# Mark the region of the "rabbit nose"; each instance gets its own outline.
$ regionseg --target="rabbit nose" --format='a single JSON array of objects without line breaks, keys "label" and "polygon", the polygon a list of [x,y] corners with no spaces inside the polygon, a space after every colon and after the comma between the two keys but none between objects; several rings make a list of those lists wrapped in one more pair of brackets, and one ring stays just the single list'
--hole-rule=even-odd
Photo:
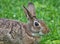
[{"label": "rabbit nose", "polygon": [[48,30],[43,30],[41,31],[45,34],[51,32]]},{"label": "rabbit nose", "polygon": [[51,30],[48,30],[48,34],[50,31]]}]

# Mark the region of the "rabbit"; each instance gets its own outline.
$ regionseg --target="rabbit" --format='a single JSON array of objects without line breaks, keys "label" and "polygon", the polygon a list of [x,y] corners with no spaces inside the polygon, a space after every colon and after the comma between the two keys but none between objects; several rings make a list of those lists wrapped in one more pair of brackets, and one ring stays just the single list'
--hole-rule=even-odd
[{"label": "rabbit", "polygon": [[[2,40],[4,43],[5,44],[38,44],[38,41],[40,37],[41,36],[45,34],[49,33],[49,29],[48,28],[43,20],[39,20],[36,18],[36,14],[34,4],[31,2],[29,2],[28,5],[27,9],[23,4],[23,9],[25,13],[28,20],[28,22],[26,23],[21,22],[16,20],[12,20],[8,19],[0,18],[0,33],[3,37],[1,37],[0,40],[2,38]],[[2,33],[3,33],[3,34],[2,35]]]}]

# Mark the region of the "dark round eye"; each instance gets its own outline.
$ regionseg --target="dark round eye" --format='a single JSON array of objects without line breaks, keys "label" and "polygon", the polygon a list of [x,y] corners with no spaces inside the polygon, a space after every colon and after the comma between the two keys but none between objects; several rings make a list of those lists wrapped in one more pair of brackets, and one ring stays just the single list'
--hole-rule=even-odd
[{"label": "dark round eye", "polygon": [[35,26],[39,26],[39,23],[37,22],[35,22]]}]

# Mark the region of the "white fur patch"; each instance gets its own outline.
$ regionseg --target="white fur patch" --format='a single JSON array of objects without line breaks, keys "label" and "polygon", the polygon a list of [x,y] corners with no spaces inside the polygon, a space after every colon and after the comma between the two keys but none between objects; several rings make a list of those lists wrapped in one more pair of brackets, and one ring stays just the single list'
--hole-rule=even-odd
[{"label": "white fur patch", "polygon": [[34,35],[36,34],[32,33],[33,36],[36,36]]},{"label": "white fur patch", "polygon": [[40,35],[45,35],[41,32],[39,32]]}]

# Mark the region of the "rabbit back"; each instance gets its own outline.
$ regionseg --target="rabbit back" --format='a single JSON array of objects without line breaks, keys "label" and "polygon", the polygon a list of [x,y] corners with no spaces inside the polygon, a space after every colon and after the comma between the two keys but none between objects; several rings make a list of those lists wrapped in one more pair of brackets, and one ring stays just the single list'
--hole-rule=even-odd
[{"label": "rabbit back", "polygon": [[11,35],[12,39],[20,39],[18,40],[22,39],[22,31],[21,27],[22,29],[22,24],[20,22],[13,20],[4,19],[0,19],[0,33],[1,37],[0,35],[0,40],[3,40],[3,38],[6,34],[7,36],[7,32],[8,33]]}]

